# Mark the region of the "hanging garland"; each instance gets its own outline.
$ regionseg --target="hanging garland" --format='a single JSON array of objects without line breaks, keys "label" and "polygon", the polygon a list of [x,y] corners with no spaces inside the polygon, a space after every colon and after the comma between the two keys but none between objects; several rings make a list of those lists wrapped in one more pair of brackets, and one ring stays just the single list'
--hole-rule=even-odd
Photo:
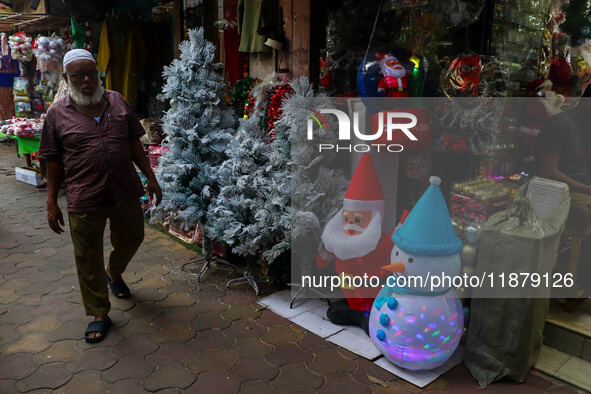
[{"label": "hanging garland", "polygon": [[293,92],[293,90],[290,85],[284,84],[277,87],[269,102],[267,114],[266,124],[268,128],[268,131],[272,139],[275,133],[275,122],[278,120],[282,113],[282,105],[283,99]]}]

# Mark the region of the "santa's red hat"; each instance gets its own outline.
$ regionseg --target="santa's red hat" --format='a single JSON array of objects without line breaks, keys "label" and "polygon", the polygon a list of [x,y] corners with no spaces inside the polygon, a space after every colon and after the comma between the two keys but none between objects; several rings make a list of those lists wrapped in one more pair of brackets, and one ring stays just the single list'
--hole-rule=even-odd
[{"label": "santa's red hat", "polygon": [[343,209],[362,211],[374,211],[378,210],[383,216],[384,208],[384,199],[382,191],[373,163],[370,153],[364,153],[361,158],[354,173],[344,198]]},{"label": "santa's red hat", "polygon": [[392,58],[396,59],[396,57],[389,53],[385,52],[378,52],[374,54],[374,57],[380,62]]},{"label": "santa's red hat", "polygon": [[548,79],[536,79],[527,84],[525,90],[525,95],[528,96],[538,96],[540,91],[547,88],[552,88],[552,82]]},{"label": "santa's red hat", "polygon": [[552,59],[548,75],[548,79],[552,82],[557,92],[561,93],[569,88],[571,83],[570,79],[571,73],[571,67],[567,61],[563,58],[557,58]]}]

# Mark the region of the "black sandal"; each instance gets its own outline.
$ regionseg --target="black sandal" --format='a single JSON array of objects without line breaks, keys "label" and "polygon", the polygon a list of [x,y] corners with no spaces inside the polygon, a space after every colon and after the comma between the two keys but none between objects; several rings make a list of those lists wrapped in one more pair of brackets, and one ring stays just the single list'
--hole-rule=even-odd
[{"label": "black sandal", "polygon": [[[89,323],[87,328],[85,332],[84,338],[87,343],[97,343],[103,340],[105,337],[111,324],[111,319],[105,320],[96,320]],[[91,337],[87,335],[91,333],[100,333],[101,335],[97,337]]]},{"label": "black sandal", "polygon": [[[108,284],[112,292],[117,298],[124,299],[131,297],[130,289],[129,288],[123,280],[116,281],[112,281],[108,273],[106,271],[106,276]],[[118,294],[122,294],[121,296]]]}]

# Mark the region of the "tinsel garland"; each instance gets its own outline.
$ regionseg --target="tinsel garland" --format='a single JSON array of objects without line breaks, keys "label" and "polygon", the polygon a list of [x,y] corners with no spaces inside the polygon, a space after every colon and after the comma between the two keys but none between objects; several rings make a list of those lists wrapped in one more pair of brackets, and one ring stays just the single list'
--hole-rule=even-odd
[{"label": "tinsel garland", "polygon": [[282,100],[294,91],[289,84],[284,84],[277,87],[269,102],[267,114],[266,124],[268,128],[268,132],[271,136],[272,140],[275,133],[275,122],[278,120],[282,113]]}]

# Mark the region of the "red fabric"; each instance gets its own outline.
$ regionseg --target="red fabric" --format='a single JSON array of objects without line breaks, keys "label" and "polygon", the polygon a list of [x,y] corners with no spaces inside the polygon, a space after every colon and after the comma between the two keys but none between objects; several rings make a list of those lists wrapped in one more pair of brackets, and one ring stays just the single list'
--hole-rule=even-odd
[{"label": "red fabric", "polygon": [[[228,73],[232,84],[244,77],[243,74],[242,63],[238,50],[240,43],[240,38],[236,26],[232,25],[225,29],[223,34],[224,46],[224,53],[225,57],[224,62],[224,66]],[[223,4],[224,18],[228,21],[237,21],[237,9],[235,0],[224,0]]]},{"label": "red fabric", "polygon": [[565,59],[561,58],[554,58],[551,62],[548,77],[553,84],[553,90],[558,93],[561,94],[569,95],[569,91],[571,86],[571,68],[569,64]]},{"label": "red fabric", "polygon": [[103,206],[113,204],[118,205],[143,195],[143,188],[131,158],[130,140],[139,139],[145,132],[133,110],[119,93],[106,90],[103,99],[104,107],[99,124],[94,118],[79,111],[77,106],[68,95],[54,103],[48,110],[44,123],[40,144],[40,158],[61,158],[64,165],[66,194],[69,212],[79,213],[93,211]]},{"label": "red fabric", "polygon": [[384,89],[386,97],[409,97],[408,90],[409,75],[407,73],[404,77],[400,78],[386,76],[381,79],[378,84],[378,92],[380,89]]},{"label": "red fabric", "polygon": [[370,153],[364,153],[362,156],[350,182],[346,193],[344,197],[347,199],[359,201],[374,201],[383,200],[383,195],[377,175],[373,163]]},{"label": "red fabric", "polygon": [[[371,276],[375,276],[383,278],[392,274],[381,267],[388,265],[391,251],[394,245],[391,239],[391,234],[383,234],[375,250],[362,257],[353,259],[343,260],[335,258],[335,266],[336,272],[339,276],[342,274],[362,277],[366,274],[368,283]],[[374,300],[381,288],[379,287],[360,287],[353,289],[342,289],[349,305],[353,309],[366,312],[370,311]]]}]

